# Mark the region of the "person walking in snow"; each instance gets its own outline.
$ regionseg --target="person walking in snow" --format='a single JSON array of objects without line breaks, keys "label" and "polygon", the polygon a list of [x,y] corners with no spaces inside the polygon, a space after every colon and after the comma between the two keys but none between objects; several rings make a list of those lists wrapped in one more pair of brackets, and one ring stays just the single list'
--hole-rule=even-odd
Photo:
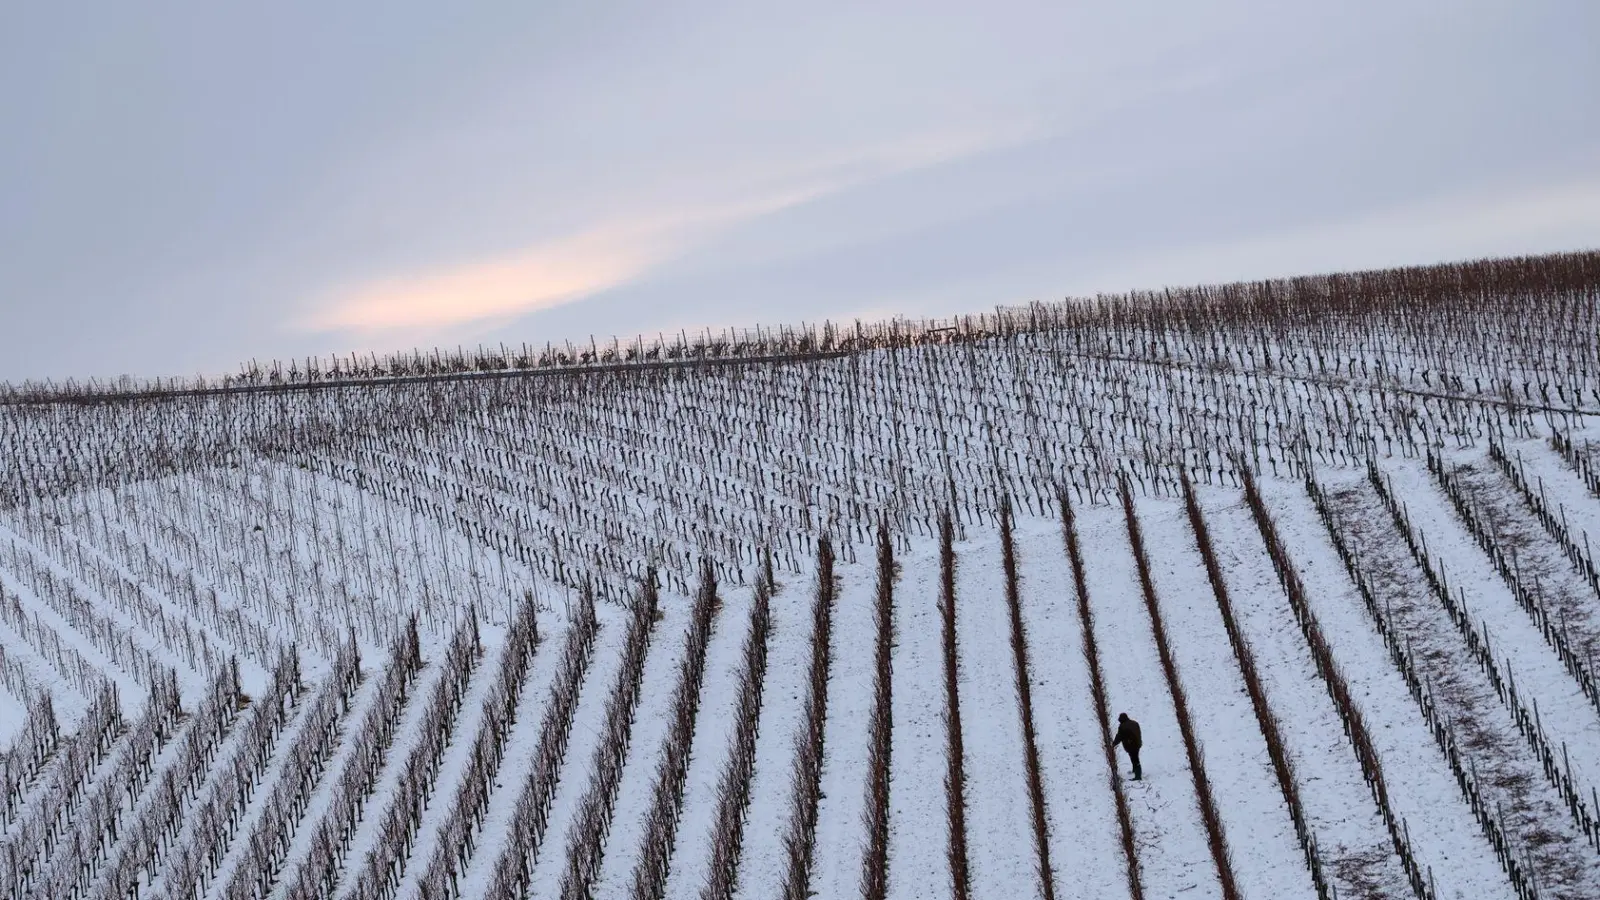
[{"label": "person walking in snow", "polygon": [[1118,717],[1119,726],[1112,742],[1113,748],[1120,744],[1126,752],[1131,762],[1133,773],[1133,780],[1142,780],[1142,773],[1139,756],[1142,743],[1141,729],[1138,722],[1132,719],[1125,713],[1120,713]]}]

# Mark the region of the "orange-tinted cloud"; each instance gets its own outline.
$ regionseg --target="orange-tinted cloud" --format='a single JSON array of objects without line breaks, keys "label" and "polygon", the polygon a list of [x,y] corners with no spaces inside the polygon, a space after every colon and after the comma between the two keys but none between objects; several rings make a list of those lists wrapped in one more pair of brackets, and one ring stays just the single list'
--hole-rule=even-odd
[{"label": "orange-tinted cloud", "polygon": [[575,301],[635,279],[649,269],[693,247],[718,228],[794,205],[824,192],[821,187],[801,187],[773,193],[747,201],[609,223],[571,236],[536,244],[508,256],[388,277],[326,293],[300,324],[312,330],[382,331],[446,326],[506,318]]},{"label": "orange-tinted cloud", "polygon": [[302,324],[313,330],[379,330],[449,325],[462,322],[498,318],[559,305],[623,283],[654,261],[647,245],[603,229],[531,247],[512,256],[379,279],[347,289],[333,291]]},{"label": "orange-tinted cloud", "polygon": [[1024,130],[1004,129],[982,133],[926,135],[900,142],[868,147],[776,173],[738,198],[664,212],[642,213],[632,218],[600,224],[573,235],[538,243],[506,256],[438,267],[376,279],[324,292],[298,324],[310,330],[370,332],[423,331],[468,323],[485,323],[573,302],[635,280],[651,269],[702,244],[720,230],[872,179],[956,158],[1019,139]]}]

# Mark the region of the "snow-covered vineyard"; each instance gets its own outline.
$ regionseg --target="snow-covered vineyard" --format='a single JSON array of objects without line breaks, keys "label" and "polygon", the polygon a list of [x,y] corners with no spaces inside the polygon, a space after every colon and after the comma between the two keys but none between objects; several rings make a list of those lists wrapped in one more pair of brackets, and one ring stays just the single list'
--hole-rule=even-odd
[{"label": "snow-covered vineyard", "polygon": [[[1600,886],[1600,254],[1576,254],[1059,302],[946,322],[804,327],[633,342],[259,365],[221,383],[22,386],[0,396],[0,890],[9,898],[831,898],[1596,898]],[[1136,782],[1110,737],[1121,711],[1142,722],[1145,778]]]}]

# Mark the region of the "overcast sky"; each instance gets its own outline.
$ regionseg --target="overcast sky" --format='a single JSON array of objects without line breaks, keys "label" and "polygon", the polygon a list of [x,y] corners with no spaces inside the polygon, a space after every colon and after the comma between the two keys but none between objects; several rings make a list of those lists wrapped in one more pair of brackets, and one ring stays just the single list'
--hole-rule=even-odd
[{"label": "overcast sky", "polygon": [[802,4],[522,0],[500,3],[63,2],[8,5],[0,33],[0,378],[227,373],[246,360],[422,346],[577,339],[727,325],[946,314],[1097,291],[1600,246],[1600,5],[1590,0],[1285,0],[905,3],[811,0]]}]

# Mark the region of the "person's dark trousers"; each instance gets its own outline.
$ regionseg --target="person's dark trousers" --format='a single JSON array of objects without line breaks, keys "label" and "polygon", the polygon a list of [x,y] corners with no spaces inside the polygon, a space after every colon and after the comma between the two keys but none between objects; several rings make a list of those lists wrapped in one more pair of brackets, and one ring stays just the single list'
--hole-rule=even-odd
[{"label": "person's dark trousers", "polygon": [[1142,772],[1139,755],[1139,750],[1130,748],[1126,748],[1132,767],[1134,780],[1142,780]]}]

